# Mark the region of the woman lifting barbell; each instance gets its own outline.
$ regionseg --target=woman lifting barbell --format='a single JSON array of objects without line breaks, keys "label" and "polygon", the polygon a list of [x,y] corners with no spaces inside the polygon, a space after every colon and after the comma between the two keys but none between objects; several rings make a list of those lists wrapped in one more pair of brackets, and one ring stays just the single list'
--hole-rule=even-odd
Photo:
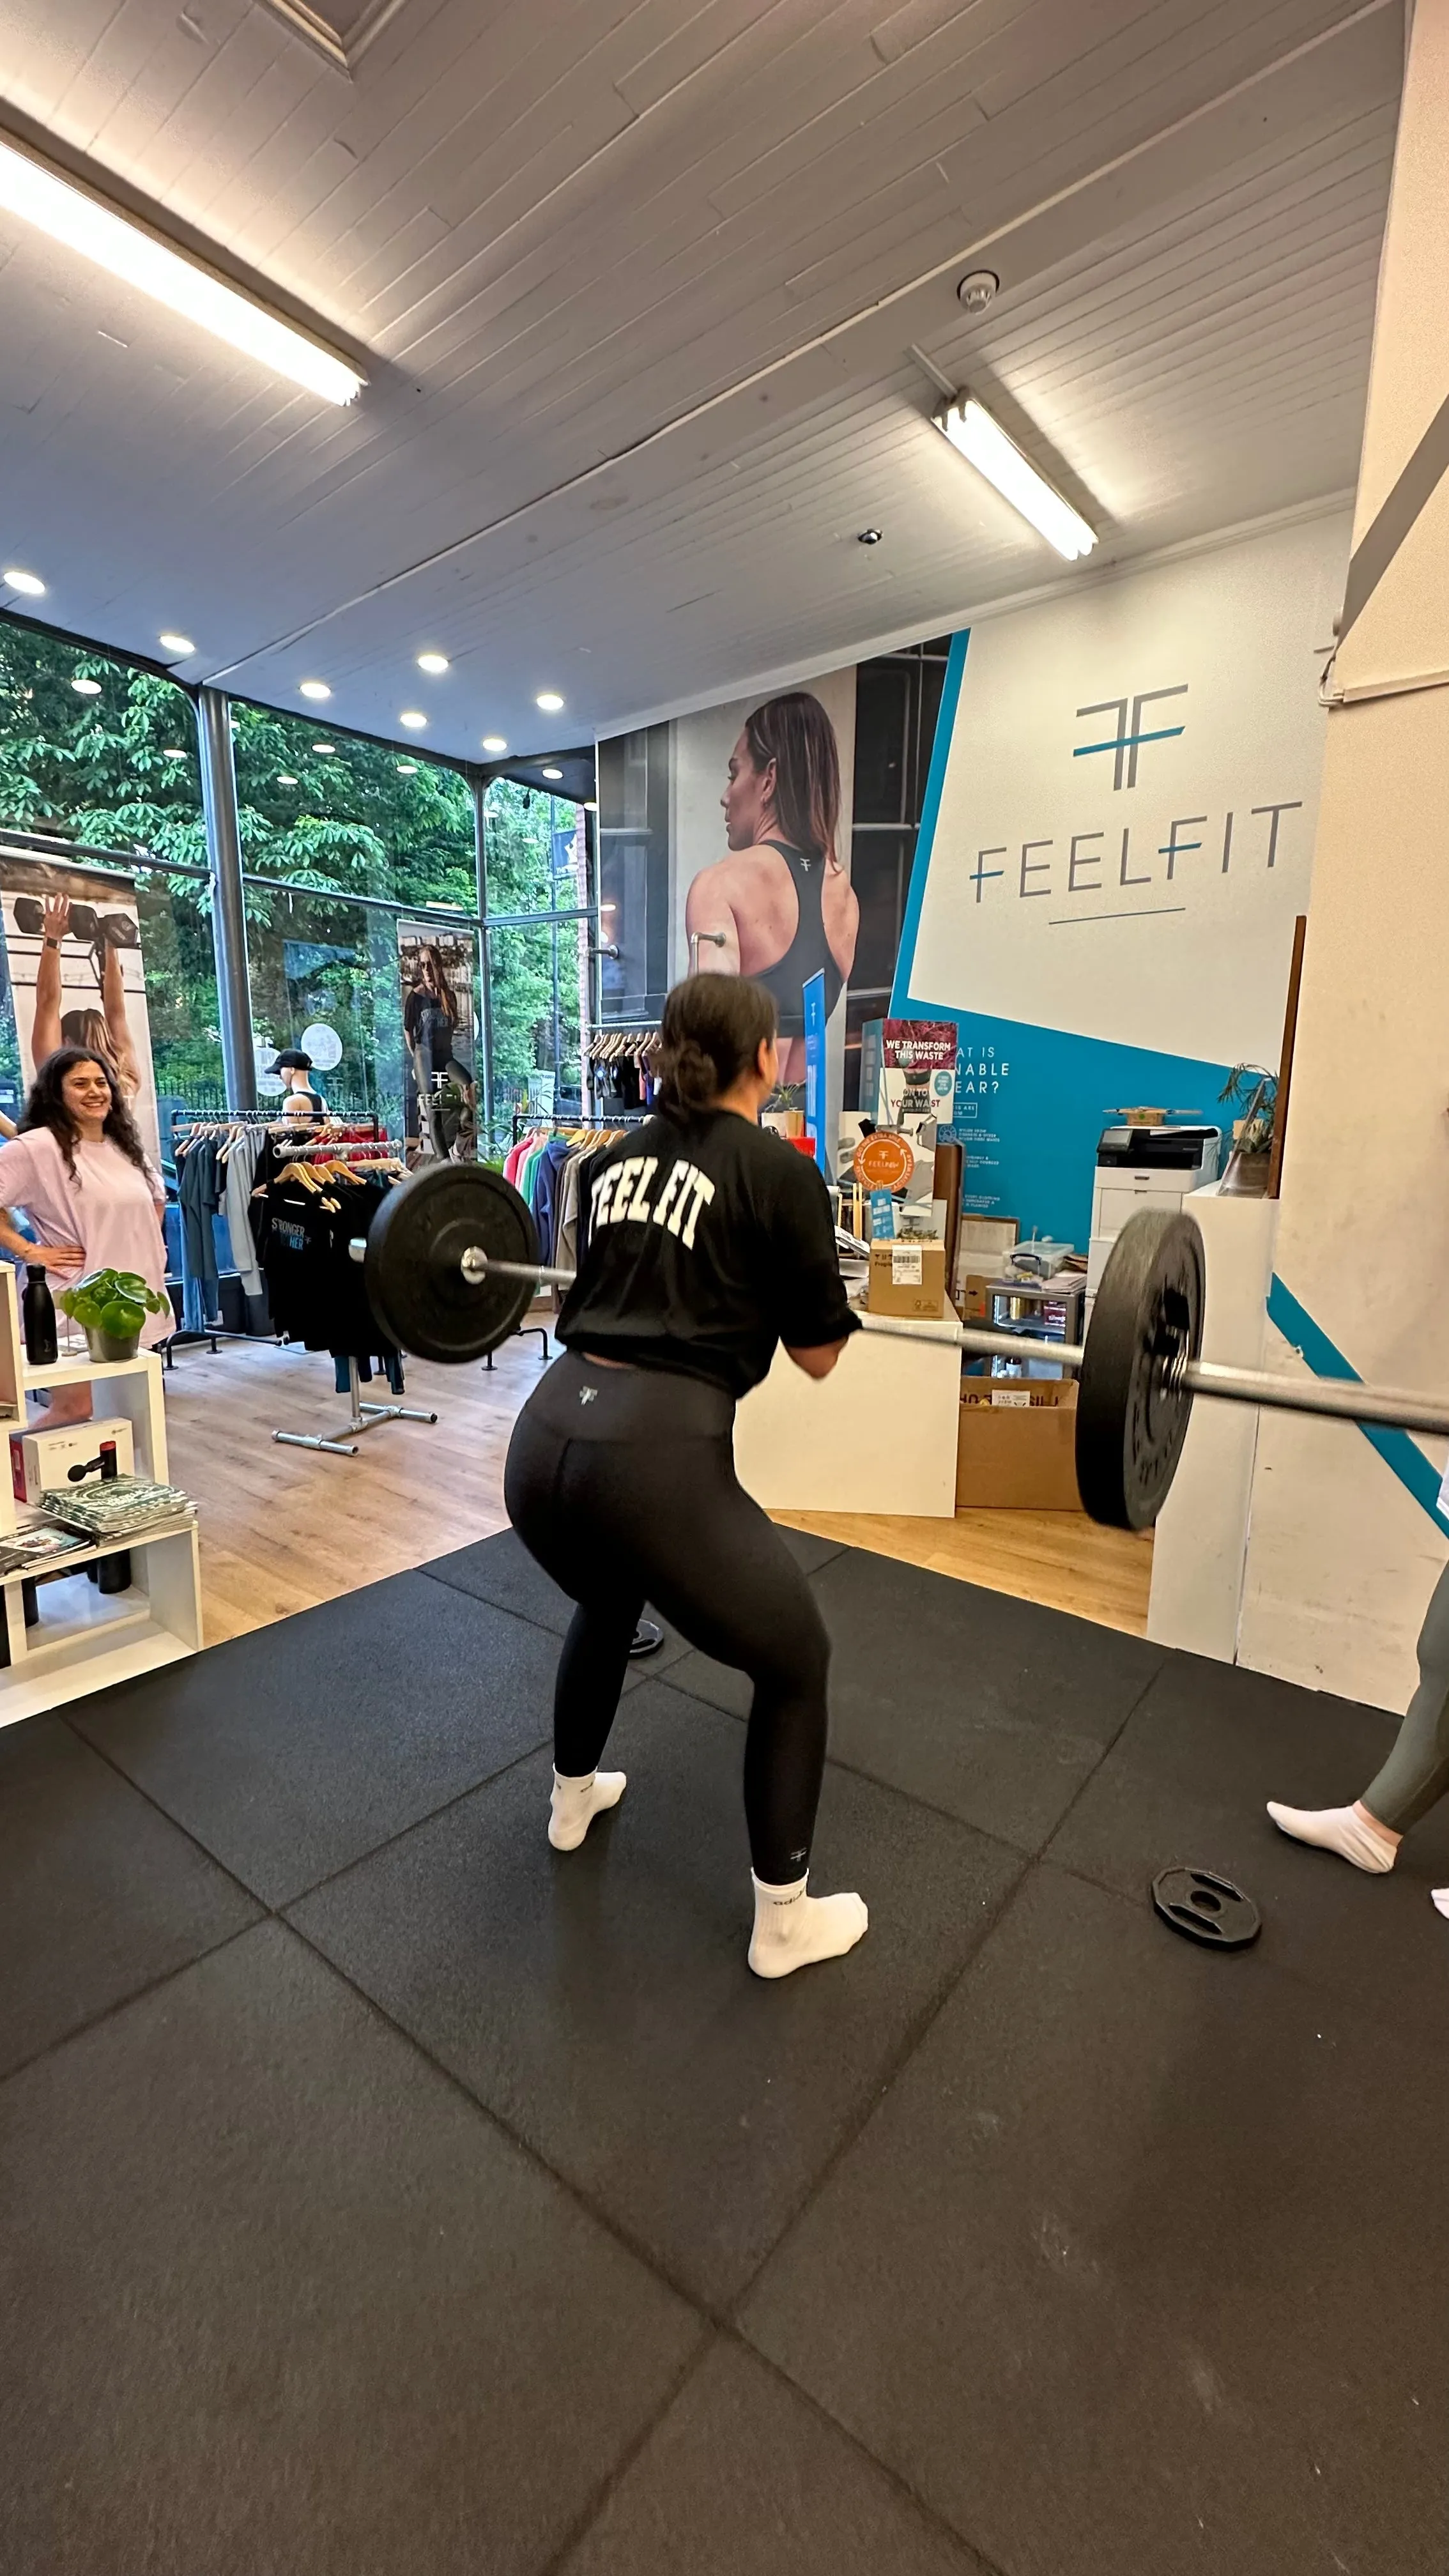
[{"label": "woman lifting barbell", "polygon": [[770,1979],[850,1950],[868,1927],[859,1895],[808,1896],[808,1866],[826,1749],[829,1642],[813,1593],[777,1529],[737,1483],[731,1446],[735,1401],[766,1376],[778,1342],[809,1377],[828,1376],[856,1323],[844,1297],[826,1188],[814,1164],[758,1125],[778,1075],[775,1002],[758,983],[709,975],[676,986],[665,1001],[659,1060],[659,1113],[589,1167],[588,1245],[555,1330],[565,1349],[518,1418],[506,1463],[505,1494],[511,1520],[531,1553],[577,1605],[562,1651],[555,1693],[555,1770],[548,1838],[562,1852],[578,1848],[595,1815],[619,1802],[626,1776],[598,1770],[619,1701],[636,1624],[650,1599],[699,1651],[747,1673],[755,1687],[744,1752],[744,1798],[756,1898],[749,1966]]}]

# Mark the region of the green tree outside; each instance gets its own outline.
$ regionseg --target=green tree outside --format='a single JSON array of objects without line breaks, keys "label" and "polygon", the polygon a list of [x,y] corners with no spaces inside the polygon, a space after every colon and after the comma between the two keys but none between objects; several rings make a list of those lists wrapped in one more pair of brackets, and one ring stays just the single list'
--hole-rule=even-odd
[{"label": "green tree outside", "polygon": [[[346,896],[368,895],[407,909],[427,904],[476,912],[473,804],[467,777],[444,761],[234,700],[234,741],[254,1018],[259,1036],[283,1046],[319,1017],[335,1027],[344,1052],[326,1088],[338,1108],[378,1108],[397,1126],[403,1101],[401,1003],[393,919]],[[193,705],[187,693],[162,676],[0,618],[0,823],[196,868],[207,865]],[[208,883],[167,872],[137,874],[157,1087],[199,1107],[221,1103],[222,1067]],[[576,1076],[579,1028],[576,925],[497,932],[492,959],[492,1006],[499,1109],[504,1115],[535,1064],[552,1060],[553,940],[558,936],[563,1072]],[[547,911],[554,901],[555,824],[575,809],[501,779],[487,791],[490,912]],[[566,881],[559,900],[576,901]]]}]

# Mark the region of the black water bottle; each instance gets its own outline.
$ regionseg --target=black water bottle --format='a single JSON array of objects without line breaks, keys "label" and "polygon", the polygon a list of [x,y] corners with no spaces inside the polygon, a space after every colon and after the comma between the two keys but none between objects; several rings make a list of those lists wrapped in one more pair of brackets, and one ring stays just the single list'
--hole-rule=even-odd
[{"label": "black water bottle", "polygon": [[[131,1559],[129,1550],[118,1550],[99,1559],[96,1571],[97,1588],[103,1594],[115,1594],[129,1590],[131,1582]],[[100,1444],[100,1477],[102,1482],[114,1480],[119,1472],[115,1441],[105,1441]]]},{"label": "black water bottle", "polygon": [[27,1265],[22,1302],[23,1331],[27,1357],[32,1366],[41,1367],[55,1364],[58,1357],[56,1312],[43,1265]]}]

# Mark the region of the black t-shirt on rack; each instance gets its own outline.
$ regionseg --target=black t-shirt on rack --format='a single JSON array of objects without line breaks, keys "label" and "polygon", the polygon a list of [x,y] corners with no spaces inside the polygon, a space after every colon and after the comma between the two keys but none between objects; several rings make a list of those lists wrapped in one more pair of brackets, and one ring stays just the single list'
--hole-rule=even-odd
[{"label": "black t-shirt on rack", "polygon": [[568,1349],[704,1378],[738,1398],[766,1376],[778,1341],[790,1348],[816,1348],[840,1341],[856,1328],[841,1278],[826,1187],[815,1165],[783,1140],[729,1110],[659,1113],[587,1166],[588,1244],[555,1333]]}]

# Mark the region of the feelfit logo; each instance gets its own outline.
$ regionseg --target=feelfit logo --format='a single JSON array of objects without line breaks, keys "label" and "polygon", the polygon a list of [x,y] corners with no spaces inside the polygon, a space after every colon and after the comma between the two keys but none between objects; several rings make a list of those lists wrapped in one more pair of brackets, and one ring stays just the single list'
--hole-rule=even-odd
[{"label": "feelfit logo", "polygon": [[[1137,806],[1129,823],[1088,829],[980,847],[968,875],[977,907],[984,903],[986,886],[1005,881],[1019,899],[1067,899],[1069,910],[1047,917],[1051,926],[1187,909],[1182,902],[1163,904],[1155,897],[1108,911],[1076,900],[1159,884],[1176,887],[1183,861],[1198,860],[1198,874],[1256,865],[1273,872],[1279,860],[1282,818],[1301,809],[1301,798],[1251,804],[1248,815],[1267,829],[1251,839],[1238,829],[1242,807],[1228,807],[1221,816],[1200,812],[1163,820]],[[1093,725],[1093,738],[1072,748],[1074,760],[1113,755],[1113,792],[1137,787],[1139,753],[1147,746],[1179,738],[1187,731],[1185,721],[1159,724],[1143,718],[1189,693],[1189,683],[1178,683],[1076,708],[1077,722],[1109,717],[1115,730]],[[986,864],[997,856],[1014,864],[999,870]]]},{"label": "feelfit logo", "polygon": [[1136,787],[1139,750],[1143,745],[1182,736],[1185,724],[1153,727],[1144,731],[1142,724],[1143,709],[1188,693],[1188,684],[1176,684],[1169,687],[1144,691],[1131,698],[1091,703],[1076,710],[1078,720],[1106,714],[1116,719],[1116,733],[1110,738],[1077,746],[1072,755],[1076,759],[1112,752],[1114,756],[1114,791]]}]

